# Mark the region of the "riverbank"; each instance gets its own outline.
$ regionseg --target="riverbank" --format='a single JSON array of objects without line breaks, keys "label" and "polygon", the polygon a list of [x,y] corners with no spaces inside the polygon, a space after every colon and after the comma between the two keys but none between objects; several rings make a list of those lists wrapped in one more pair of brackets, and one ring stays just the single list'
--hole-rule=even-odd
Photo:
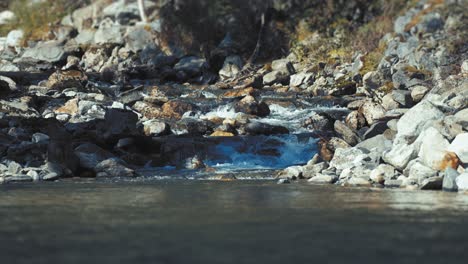
[{"label": "riverbank", "polygon": [[[389,32],[376,42],[372,51],[362,53],[352,47],[343,47],[335,43],[346,43],[346,24],[361,28],[355,32],[362,33],[379,20],[348,16],[360,8],[360,3],[330,17],[338,23],[321,28],[332,32],[306,30],[307,20],[301,20],[296,28],[297,41],[284,56],[271,56],[270,43],[278,43],[278,51],[285,42],[273,42],[270,38],[284,39],[279,22],[292,23],[299,9],[266,9],[257,16],[268,14],[269,19],[253,21],[258,39],[245,29],[249,41],[237,38],[242,24],[224,25],[230,30],[209,50],[200,43],[198,53],[192,49],[203,36],[198,34],[190,45],[167,33],[167,26],[175,22],[164,16],[167,7],[147,2],[150,23],[139,23],[139,11],[135,3],[96,1],[75,10],[49,29],[46,40],[29,39],[25,45],[26,30],[16,29],[0,40],[0,154],[0,182],[53,181],[73,177],[89,178],[144,177],[168,168],[175,175],[191,171],[191,175],[207,175],[224,180],[235,180],[234,170],[286,169],[277,174],[282,183],[297,179],[308,179],[308,183],[434,190],[468,190],[468,109],[468,54],[466,22],[468,16],[460,1],[418,1],[385,22],[392,21]],[[320,53],[323,46],[338,47]],[[370,17],[379,15],[368,8]],[[283,19],[291,11],[291,19]],[[354,17],[343,24],[345,17]],[[241,47],[252,48],[249,53]]]}]

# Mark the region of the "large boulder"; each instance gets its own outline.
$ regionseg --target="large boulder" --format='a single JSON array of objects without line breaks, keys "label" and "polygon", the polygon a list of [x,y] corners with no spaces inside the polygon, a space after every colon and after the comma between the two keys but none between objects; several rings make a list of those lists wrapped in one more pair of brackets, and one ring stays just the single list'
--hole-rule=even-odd
[{"label": "large boulder", "polygon": [[457,155],[461,162],[466,163],[464,164],[468,163],[468,133],[463,133],[458,135],[450,145],[447,150],[453,152]]},{"label": "large boulder", "polygon": [[442,119],[444,116],[443,112],[436,107],[428,101],[423,101],[412,108],[403,115],[400,119],[397,125],[398,131],[397,137],[407,139],[413,139],[417,137],[429,123],[431,121]]},{"label": "large boulder", "polygon": [[49,41],[47,42],[41,42],[34,47],[26,50],[21,59],[24,60],[31,60],[35,62],[40,62],[55,63],[66,60],[67,55],[63,46],[60,42],[54,41]]},{"label": "large boulder", "polygon": [[414,144],[409,145],[405,143],[397,143],[395,142],[391,150],[384,153],[382,157],[385,162],[391,165],[400,170],[401,170],[405,169],[409,162],[412,160],[417,157],[417,152],[415,148]]},{"label": "large boulder", "polygon": [[365,118],[368,124],[371,125],[377,121],[385,116],[385,109],[379,104],[371,102],[367,102],[363,104],[359,110]]},{"label": "large boulder", "polygon": [[260,117],[264,117],[269,115],[270,114],[270,110],[268,106],[265,102],[258,102],[254,97],[249,95],[245,97],[241,100],[235,105],[235,111],[237,112],[241,112],[246,114],[255,115]]},{"label": "large boulder", "polygon": [[442,170],[446,168],[441,168],[445,156],[447,152],[446,151],[449,146],[449,142],[444,137],[441,133],[434,128],[430,127],[424,131],[418,139],[418,144],[420,141],[420,147],[418,155],[422,162],[427,166],[435,170]]}]

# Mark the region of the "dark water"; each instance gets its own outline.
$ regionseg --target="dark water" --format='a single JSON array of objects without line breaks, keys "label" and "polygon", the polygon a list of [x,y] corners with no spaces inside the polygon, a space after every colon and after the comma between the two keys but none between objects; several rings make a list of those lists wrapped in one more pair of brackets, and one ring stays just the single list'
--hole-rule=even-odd
[{"label": "dark water", "polygon": [[158,181],[160,182],[126,183],[66,182],[62,183],[0,186],[0,263],[78,263],[82,264],[97,263],[463,263],[468,262],[468,195],[437,192],[419,192],[399,190],[360,189],[329,186],[312,186],[304,184],[278,185],[272,182]]}]

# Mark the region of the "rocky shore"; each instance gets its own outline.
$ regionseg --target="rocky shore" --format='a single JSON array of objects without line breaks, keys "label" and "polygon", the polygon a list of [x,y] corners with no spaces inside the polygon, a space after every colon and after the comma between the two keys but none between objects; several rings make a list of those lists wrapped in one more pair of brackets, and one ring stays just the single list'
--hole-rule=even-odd
[{"label": "rocky shore", "polygon": [[[305,134],[317,143],[317,154],[306,164],[292,166],[278,172],[279,183],[308,179],[306,183],[454,191],[468,190],[468,47],[467,15],[462,1],[427,1],[421,0],[395,18],[392,28],[378,43],[382,54],[374,68],[368,66],[370,54],[331,52],[321,59],[308,60],[292,50],[280,58],[260,63],[245,55],[235,38],[229,32],[213,49],[196,53],[166,41],[164,20],[155,15],[161,8],[151,1],[146,1],[150,23],[141,23],[137,2],[97,1],[74,10],[51,29],[47,40],[31,41],[24,46],[24,30],[17,28],[0,39],[0,182],[49,181],[73,177],[140,177],[142,169],[170,166],[180,170],[197,170],[210,173],[217,169],[207,163],[208,156],[214,156],[212,147],[228,141],[244,150],[253,142],[244,138],[262,136],[262,143],[251,153],[271,157],[286,156],[278,150],[286,144],[276,136]],[[266,48],[272,30],[263,32],[265,25],[259,24],[260,31],[257,46]],[[298,46],[315,43],[319,37],[314,35],[301,39]],[[335,31],[332,40],[340,41],[339,31]],[[316,147],[314,143],[301,143],[310,149]],[[4,11],[6,19],[12,19],[13,13]],[[221,175],[220,180],[236,178]]]}]

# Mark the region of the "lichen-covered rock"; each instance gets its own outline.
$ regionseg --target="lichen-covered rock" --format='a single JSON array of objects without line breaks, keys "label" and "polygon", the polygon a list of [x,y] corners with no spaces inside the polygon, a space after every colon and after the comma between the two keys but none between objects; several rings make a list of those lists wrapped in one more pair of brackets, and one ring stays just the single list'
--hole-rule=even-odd
[{"label": "lichen-covered rock", "polygon": [[385,116],[385,109],[379,104],[371,102],[367,102],[363,104],[359,110],[365,118],[368,124],[371,125],[377,121]]}]

